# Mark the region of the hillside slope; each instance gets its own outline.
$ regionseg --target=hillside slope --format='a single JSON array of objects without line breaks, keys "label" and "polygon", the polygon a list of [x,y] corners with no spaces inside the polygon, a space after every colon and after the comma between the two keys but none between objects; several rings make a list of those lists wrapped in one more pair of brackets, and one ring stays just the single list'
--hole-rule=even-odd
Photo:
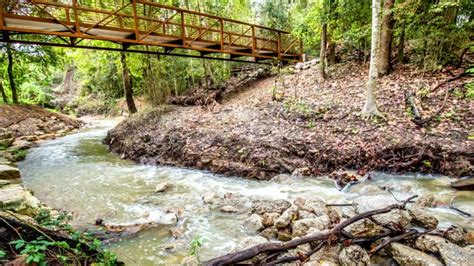
[{"label": "hillside slope", "polygon": [[[279,77],[266,78],[252,84],[250,88],[221,102],[210,105],[186,107],[170,106],[131,117],[109,132],[106,140],[112,151],[141,163],[174,165],[206,169],[217,173],[262,179],[267,179],[279,173],[291,173],[305,175],[319,175],[343,168],[387,170],[397,172],[418,171],[462,176],[473,174],[474,148],[472,137],[474,102],[465,84],[472,81],[471,77],[460,79],[441,87],[432,93],[426,92],[449,77],[447,73],[428,75],[406,67],[380,80],[378,99],[380,109],[386,116],[383,121],[366,121],[357,114],[363,106],[367,67],[354,64],[344,64],[330,69],[328,81],[321,83],[317,81],[318,74],[315,67]],[[425,119],[433,115],[430,123],[421,127],[414,123],[405,103],[405,91],[416,94],[418,106]]]}]

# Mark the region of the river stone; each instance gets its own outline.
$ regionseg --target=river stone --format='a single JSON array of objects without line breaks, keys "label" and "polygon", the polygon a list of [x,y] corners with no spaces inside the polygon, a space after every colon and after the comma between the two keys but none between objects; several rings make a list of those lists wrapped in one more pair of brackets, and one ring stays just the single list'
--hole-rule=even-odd
[{"label": "river stone", "polygon": [[20,184],[11,184],[13,185],[8,185],[0,189],[0,206],[2,210],[10,210],[19,212],[23,214],[29,214],[36,211],[40,204],[39,200],[36,198],[27,190]]},{"label": "river stone", "polygon": [[466,235],[465,241],[466,239],[466,244],[470,245],[474,245],[474,231],[469,231]]},{"label": "river stone", "polygon": [[412,218],[412,223],[420,226],[427,229],[433,229],[437,227],[438,223],[438,222],[437,218],[431,215],[426,212],[416,208],[412,208],[408,210]]},{"label": "river stone", "polygon": [[[321,249],[315,253],[310,257],[309,262],[310,262],[314,263],[309,265],[339,265],[339,254],[340,254],[343,247],[343,245],[338,243],[339,244],[331,245],[326,245]],[[303,264],[306,265],[308,264]]]},{"label": "river stone", "polygon": [[322,230],[329,226],[329,217],[325,216],[320,216],[322,217],[305,219],[295,221],[292,225],[293,237],[297,237],[306,235],[308,232],[310,228],[315,228],[319,230]]},{"label": "river stone", "polygon": [[446,265],[468,265],[470,260],[469,259],[473,257],[473,253],[468,250],[462,248],[452,243],[446,239],[438,236],[430,235],[422,235],[417,239],[415,243],[416,247],[424,251],[435,253],[439,253],[443,260]]},{"label": "river stone", "polygon": [[[395,204],[400,204],[392,197],[387,195],[379,194],[381,195],[367,196],[362,196],[354,199],[353,203],[356,207],[356,211],[360,214],[366,212],[379,209],[382,209]],[[411,222],[411,217],[407,211],[395,209],[388,213],[372,216],[376,221],[380,223],[385,224],[395,223],[405,227]]]},{"label": "river stone", "polygon": [[465,231],[461,228],[454,226],[452,226],[446,230],[444,234],[445,237],[452,242],[459,245],[464,245],[467,241],[467,235]]},{"label": "river stone", "polygon": [[266,227],[273,226],[280,215],[281,214],[274,212],[270,212],[272,213],[267,213],[263,214],[262,219],[262,224]]},{"label": "river stone", "polygon": [[280,217],[275,221],[275,227],[278,228],[283,228],[287,226],[294,220],[297,218],[297,213],[298,207],[296,206],[291,206],[291,207],[284,211]]},{"label": "river stone", "polygon": [[349,233],[355,237],[362,238],[370,238],[378,236],[385,231],[385,229],[369,220],[365,219],[356,222],[348,226],[346,229]]},{"label": "river stone", "polygon": [[[253,237],[248,237],[243,240],[234,248],[233,252],[237,252],[260,244],[264,244],[269,242],[265,237],[259,236],[251,236]],[[243,262],[244,264],[248,263],[253,264],[262,259],[265,257],[265,254],[261,254],[245,262]]]},{"label": "river stone", "polygon": [[252,203],[252,212],[262,215],[265,213],[276,212],[281,214],[282,213],[291,206],[291,203],[285,200],[254,200]]},{"label": "river stone", "polygon": [[278,235],[278,230],[276,228],[272,227],[267,227],[269,228],[266,228],[262,231],[261,231],[260,235],[267,238],[268,239],[276,239]]},{"label": "river stone", "polygon": [[291,176],[287,174],[280,174],[275,176],[270,180],[272,181],[280,183],[287,181],[291,179]]},{"label": "river stone", "polygon": [[155,189],[155,192],[160,193],[169,191],[172,187],[172,185],[168,182],[164,182],[159,184],[158,184]]},{"label": "river stone", "polygon": [[470,191],[474,190],[474,177],[472,177],[470,178],[464,179],[456,181],[452,183],[451,182],[451,187],[458,190],[470,190]]},{"label": "river stone", "polygon": [[5,165],[0,165],[0,179],[8,180],[21,178],[20,177],[20,173],[19,169],[11,166]]},{"label": "river stone", "polygon": [[257,214],[252,214],[251,216],[247,218],[244,222],[244,225],[250,233],[252,233],[260,231],[264,229],[265,227],[262,222],[263,222],[263,220],[261,216]]},{"label": "river stone", "polygon": [[302,210],[314,213],[318,216],[327,215],[327,209],[326,204],[322,199],[315,197],[311,197],[313,198],[306,199],[303,206],[298,206],[300,210]]},{"label": "river stone", "polygon": [[204,204],[214,204],[220,201],[219,195],[213,192],[206,192],[202,197]]},{"label": "river stone", "polygon": [[277,235],[277,239],[281,241],[290,241],[292,238],[291,232],[289,228],[281,228],[283,229],[278,229]]},{"label": "river stone", "polygon": [[436,199],[434,195],[430,194],[426,194],[428,195],[424,195],[418,198],[415,203],[415,207],[422,208],[430,208],[434,206],[435,202]]},{"label": "river stone", "polygon": [[394,259],[401,265],[431,265],[429,266],[438,265],[443,265],[439,260],[434,257],[417,250],[405,245],[398,243],[391,243],[389,247],[388,246],[388,251],[392,257]]},{"label": "river stone", "polygon": [[235,207],[228,205],[223,206],[220,210],[221,212],[228,213],[236,213],[240,211]]},{"label": "river stone", "polygon": [[359,265],[357,266],[367,265],[371,265],[370,260],[370,258],[368,254],[363,248],[358,245],[352,245],[350,246],[342,249],[341,253],[339,255],[339,260],[341,265],[346,266]]},{"label": "river stone", "polygon": [[173,213],[168,213],[159,217],[158,221],[157,222],[158,224],[169,225],[173,225],[177,223],[178,221],[178,217]]},{"label": "river stone", "polygon": [[299,211],[298,212],[298,219],[303,219],[314,218],[318,217],[313,213],[307,211],[301,210]]}]

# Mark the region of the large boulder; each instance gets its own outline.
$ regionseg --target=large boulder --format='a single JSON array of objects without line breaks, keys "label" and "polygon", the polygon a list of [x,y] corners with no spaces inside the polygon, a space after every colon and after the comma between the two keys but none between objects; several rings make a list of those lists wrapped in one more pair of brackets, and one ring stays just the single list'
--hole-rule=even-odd
[{"label": "large boulder", "polygon": [[363,248],[358,245],[351,245],[351,246],[344,248],[339,255],[339,260],[341,265],[345,266],[349,266],[358,265],[356,266],[370,265],[370,258],[368,254]]},{"label": "large boulder", "polygon": [[[381,209],[385,208],[391,205],[400,204],[391,196],[382,194],[378,194],[380,195],[362,196],[354,199],[353,203],[356,207],[356,210],[358,213],[362,213],[374,210]],[[385,214],[381,214],[373,216],[376,221],[382,224],[386,224],[395,223],[405,228],[411,221],[411,217],[407,211],[398,209],[395,209]]]},{"label": "large boulder", "polygon": [[443,260],[446,265],[468,265],[473,257],[474,253],[468,249],[464,249],[452,243],[446,239],[442,237],[431,235],[422,235],[417,239],[415,243],[416,247],[421,250],[433,253],[439,253]]},{"label": "large boulder", "polygon": [[20,184],[14,184],[5,186],[0,189],[0,206],[2,210],[10,210],[22,213],[23,214],[33,214],[37,211],[40,206],[40,201],[36,198],[27,190]]},{"label": "large boulder", "polygon": [[434,257],[417,250],[405,245],[398,243],[393,243],[388,247],[388,251],[394,260],[398,262],[399,265],[418,265],[441,266],[443,265],[439,260]]},{"label": "large boulder", "polygon": [[428,229],[434,229],[438,226],[438,222],[437,218],[431,215],[424,211],[417,208],[411,208],[410,207],[409,212],[412,218],[412,223]]},{"label": "large boulder", "polygon": [[251,232],[249,233],[254,233],[262,230],[266,227],[263,224],[263,220],[261,216],[257,214],[252,214],[250,217],[245,220],[244,225],[245,228]]},{"label": "large boulder", "polygon": [[11,166],[5,165],[0,165],[0,179],[7,180],[16,179],[20,178],[20,173],[19,169]]},{"label": "large boulder", "polygon": [[252,212],[262,215],[265,213],[276,212],[281,214],[282,213],[291,206],[291,203],[285,200],[254,200],[252,203]]}]

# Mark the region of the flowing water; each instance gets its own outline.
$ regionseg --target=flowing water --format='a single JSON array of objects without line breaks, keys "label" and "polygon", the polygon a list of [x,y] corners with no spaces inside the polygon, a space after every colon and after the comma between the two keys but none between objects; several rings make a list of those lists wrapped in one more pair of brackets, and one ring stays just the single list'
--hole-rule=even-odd
[{"label": "flowing water", "polygon": [[[74,223],[80,227],[92,226],[96,218],[103,218],[108,224],[137,224],[158,220],[171,208],[184,208],[184,218],[179,221],[179,226],[184,233],[176,239],[170,236],[170,230],[177,226],[172,225],[155,227],[142,232],[137,235],[107,245],[108,249],[117,253],[120,260],[130,265],[145,265],[178,264],[189,254],[189,242],[198,237],[203,239],[203,244],[199,251],[200,257],[204,259],[223,254],[233,249],[239,241],[248,236],[243,224],[247,215],[223,213],[204,204],[202,200],[203,195],[210,192],[221,194],[229,192],[242,195],[247,199],[284,199],[291,200],[300,196],[317,196],[329,202],[347,203],[359,194],[353,193],[344,193],[335,189],[332,181],[325,178],[302,178],[279,182],[264,182],[221,176],[202,171],[170,167],[152,166],[140,166],[109,153],[102,143],[105,133],[117,123],[112,120],[102,120],[79,132],[62,138],[46,142],[38,147],[32,149],[26,159],[19,164],[25,186],[33,191],[36,196],[50,206],[74,213]],[[457,192],[449,188],[450,178],[412,175],[397,176],[380,173],[372,173],[373,179],[369,183],[392,188],[396,196],[402,199],[414,194],[435,193],[439,199],[439,207],[429,210],[439,218],[441,227],[446,227],[452,224],[474,230],[473,220],[461,216],[447,207],[451,199],[456,196],[456,207],[474,214],[474,196],[468,192]],[[166,181],[174,185],[172,190],[165,193],[154,193],[156,185]]]}]

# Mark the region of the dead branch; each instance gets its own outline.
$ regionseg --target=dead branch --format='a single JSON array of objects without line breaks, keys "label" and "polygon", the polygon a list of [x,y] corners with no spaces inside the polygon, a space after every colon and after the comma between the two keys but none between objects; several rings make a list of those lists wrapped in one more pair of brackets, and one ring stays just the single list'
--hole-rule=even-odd
[{"label": "dead branch", "polygon": [[461,78],[465,76],[467,76],[467,74],[466,72],[462,72],[462,73],[454,77],[448,79],[440,83],[431,90],[430,93],[432,93],[436,91],[441,87],[446,84]]},{"label": "dead branch", "polygon": [[262,253],[284,251],[295,248],[300,245],[317,241],[323,241],[340,242],[344,235],[342,233],[343,229],[356,222],[373,216],[375,215],[387,213],[395,209],[405,209],[407,204],[412,200],[419,196],[415,195],[404,201],[403,204],[394,204],[382,209],[369,211],[355,216],[339,224],[329,232],[320,234],[313,234],[286,242],[280,243],[270,243],[260,244],[234,253],[230,253],[204,262],[204,265],[208,266],[233,264],[248,260]]}]

